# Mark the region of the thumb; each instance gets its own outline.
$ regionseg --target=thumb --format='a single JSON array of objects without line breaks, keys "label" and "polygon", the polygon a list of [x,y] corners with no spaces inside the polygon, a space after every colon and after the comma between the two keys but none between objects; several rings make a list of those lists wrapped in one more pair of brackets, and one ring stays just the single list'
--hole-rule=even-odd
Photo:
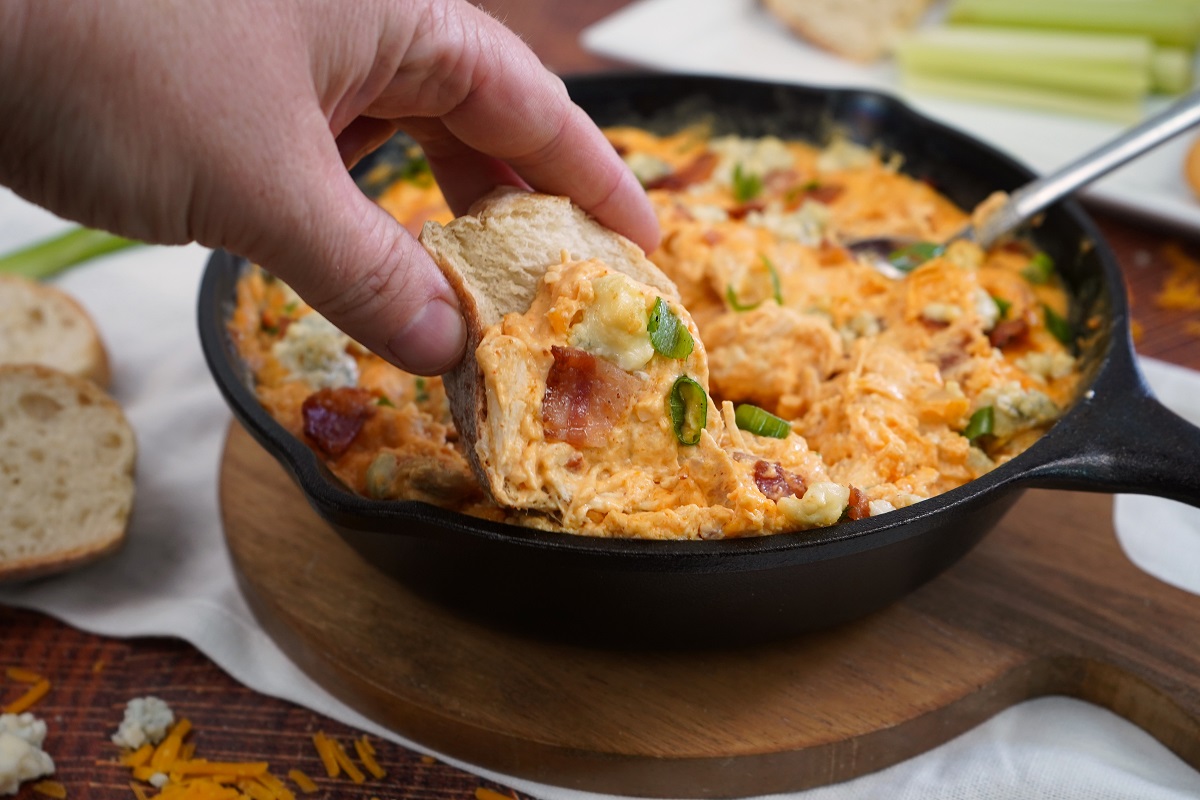
[{"label": "thumb", "polygon": [[344,332],[380,356],[407,371],[427,375],[439,374],[453,367],[462,357],[466,340],[465,327],[454,292],[428,253],[398,222],[361,192],[348,174],[335,147],[331,147],[305,170],[293,161],[282,181],[288,185],[245,255],[289,284],[302,298]]}]

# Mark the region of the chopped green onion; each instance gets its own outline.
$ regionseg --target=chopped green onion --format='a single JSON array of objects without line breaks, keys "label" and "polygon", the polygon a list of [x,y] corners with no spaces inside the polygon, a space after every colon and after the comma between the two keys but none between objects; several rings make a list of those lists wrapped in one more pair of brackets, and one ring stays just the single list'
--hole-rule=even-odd
[{"label": "chopped green onion", "polygon": [[761,193],[763,186],[761,177],[755,174],[743,172],[740,163],[735,165],[732,178],[732,184],[734,199],[739,203],[744,203],[755,198]]},{"label": "chopped green onion", "polygon": [[707,395],[701,386],[693,379],[685,375],[676,379],[668,394],[668,407],[674,432],[679,442],[685,445],[695,445],[699,442],[707,420]]},{"label": "chopped green onion", "polygon": [[999,297],[993,296],[991,297],[996,306],[998,311],[998,315],[1000,319],[1005,319],[1008,315],[1012,305],[1011,302]]},{"label": "chopped green onion", "polygon": [[0,257],[0,273],[15,274],[36,280],[48,278],[57,274],[72,266],[97,257],[139,244],[135,241],[97,230],[85,228],[75,228],[67,232],[42,241]]},{"label": "chopped green onion", "polygon": [[647,327],[651,343],[656,351],[666,357],[674,359],[684,359],[693,352],[694,342],[689,331],[660,296],[655,302],[650,315]]},{"label": "chopped green onion", "polygon": [[396,408],[395,404],[385,395],[380,395],[376,400],[376,405],[386,407]]},{"label": "chopped green onion", "polygon": [[1039,251],[1031,259],[1021,273],[1029,282],[1041,285],[1051,282],[1055,274],[1055,265],[1053,260],[1047,253]]},{"label": "chopped green onion", "polygon": [[930,260],[943,254],[946,246],[931,242],[917,242],[895,250],[887,256],[887,260],[898,269],[905,272],[909,272]]},{"label": "chopped green onion", "polygon": [[284,312],[289,315],[293,313],[297,310],[298,306],[298,302],[292,301],[285,304],[283,308]]},{"label": "chopped green onion", "polygon": [[429,401],[430,397],[427,388],[426,378],[421,377],[417,377],[414,382],[415,394],[414,402],[421,403]]},{"label": "chopped green onion", "polygon": [[973,413],[963,433],[966,438],[973,442],[982,436],[992,434],[994,427],[994,407],[990,405],[979,408]]},{"label": "chopped green onion", "polygon": [[1047,305],[1043,305],[1043,309],[1046,329],[1059,341],[1067,346],[1075,342],[1075,332],[1070,322]]},{"label": "chopped green onion", "polygon": [[[778,305],[782,306],[783,302],[780,279],[777,271],[774,265],[766,255],[762,255],[761,260],[768,273],[771,284],[773,298]],[[727,302],[735,311],[742,312],[753,310],[761,305],[763,301],[746,304],[740,302],[731,283],[727,288],[726,295]]]},{"label": "chopped green onion", "polygon": [[738,428],[760,436],[780,439],[787,438],[791,431],[791,426],[786,420],[774,415],[759,407],[751,404],[744,403],[738,405],[735,410],[735,422]]},{"label": "chopped green onion", "polygon": [[433,175],[427,159],[424,154],[415,154],[406,161],[399,173],[400,179],[422,187],[427,187],[433,184]]}]

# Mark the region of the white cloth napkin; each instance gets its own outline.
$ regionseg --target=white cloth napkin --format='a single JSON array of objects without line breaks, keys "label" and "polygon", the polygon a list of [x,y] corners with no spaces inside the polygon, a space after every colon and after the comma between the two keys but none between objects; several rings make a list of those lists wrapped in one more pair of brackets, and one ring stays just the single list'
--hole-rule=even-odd
[{"label": "white cloth napkin", "polygon": [[[208,252],[194,245],[181,248],[147,247],[110,256],[66,274],[57,283],[78,298],[94,316],[114,358],[114,392],[135,427],[140,445],[137,497],[129,542],[118,555],[73,573],[0,590],[0,603],[42,611],[83,630],[114,637],[158,635],[186,638],[236,679],[262,693],[283,698],[417,750],[424,748],[379,728],[329,695],[294,666],[257,624],[236,586],[220,529],[216,485],[220,449],[230,416],[202,360],[195,323],[196,289]],[[1023,703],[935,750],[888,769],[852,781],[795,795],[798,800],[889,797],[914,799],[1067,798],[1166,800],[1200,797],[1200,776],[1146,733],[1105,710],[1063,697]],[[1121,532],[1123,542],[1141,566],[1195,592],[1200,588],[1200,516],[1165,502],[1140,499],[1121,502],[1121,510],[1133,509],[1140,524]],[[0,252],[63,229],[61,221],[0,189]],[[1200,374],[1147,360],[1146,369],[1166,401],[1200,418]],[[545,800],[597,797],[496,774],[438,755],[447,761]],[[1158,513],[1169,523],[1147,524]]]}]

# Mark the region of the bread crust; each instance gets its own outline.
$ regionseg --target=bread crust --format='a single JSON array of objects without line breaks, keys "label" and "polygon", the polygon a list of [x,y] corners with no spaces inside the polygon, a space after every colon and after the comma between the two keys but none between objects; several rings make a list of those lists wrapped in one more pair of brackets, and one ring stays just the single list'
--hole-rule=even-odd
[{"label": "bread crust", "polygon": [[[96,560],[119,549],[125,540],[133,501],[136,439],[121,407],[93,381],[38,364],[0,365],[0,494],[6,499],[0,511],[0,582],[15,582],[64,571]],[[37,530],[36,544],[29,544]]]},{"label": "bread crust", "polygon": [[52,285],[40,283],[18,275],[0,275],[0,364],[37,363],[91,380],[101,387],[107,388],[111,379],[109,357],[93,318],[72,296]]},{"label": "bread crust", "polygon": [[477,201],[466,215],[444,225],[427,221],[419,238],[455,291],[466,323],[466,350],[462,362],[443,376],[453,419],[464,445],[464,452],[477,478],[495,500],[500,489],[482,463],[475,446],[488,413],[484,376],[475,355],[486,328],[499,323],[506,314],[528,312],[547,268],[566,260],[600,259],[611,268],[656,288],[671,299],[679,299],[678,288],[634,243],[597,222],[567,198],[501,187]]},{"label": "bread crust", "polygon": [[762,0],[764,8],[799,37],[837,55],[863,63],[871,63],[888,55],[900,35],[914,26],[931,4],[932,0],[791,0]]}]

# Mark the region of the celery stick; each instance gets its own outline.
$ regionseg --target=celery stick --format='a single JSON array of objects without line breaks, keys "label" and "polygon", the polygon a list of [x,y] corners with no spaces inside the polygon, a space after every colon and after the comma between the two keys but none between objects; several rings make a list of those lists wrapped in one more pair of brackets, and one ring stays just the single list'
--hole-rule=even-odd
[{"label": "celery stick", "polygon": [[127,239],[102,231],[84,228],[74,228],[62,234],[42,241],[0,257],[0,273],[15,274],[34,279],[44,279],[57,274],[72,266],[94,258],[139,244],[135,241]]},{"label": "celery stick", "polygon": [[980,35],[974,30],[940,29],[912,36],[897,47],[897,59],[902,71],[955,78],[973,79],[1066,91],[1078,91],[1102,96],[1141,97],[1150,90],[1153,49],[1148,38],[1128,40],[1124,37],[1082,35],[1091,48],[1059,46],[1069,37],[1055,36],[1049,37],[1009,32]]},{"label": "celery stick", "polygon": [[1195,3],[1158,0],[955,0],[947,18],[954,23],[960,23],[1117,32],[1148,35],[1161,44],[1193,47],[1200,39],[1200,12]]},{"label": "celery stick", "polygon": [[909,73],[918,72],[929,76],[976,80],[1060,91],[1127,98],[1144,96],[1151,89],[1151,69],[1154,47],[1149,37],[1086,33],[1067,33],[973,26],[952,26],[924,31],[906,38],[897,48],[897,59],[902,70]]},{"label": "celery stick", "polygon": [[1193,57],[1191,51],[1178,47],[1155,47],[1151,61],[1152,90],[1172,94],[1180,94],[1189,90],[1193,83]]},{"label": "celery stick", "polygon": [[1142,103],[1139,99],[1089,96],[1080,93],[1023,87],[980,81],[931,76],[913,73],[902,75],[902,86],[913,92],[987,104],[994,103],[1068,114],[1075,114],[1105,119],[1127,124],[1135,122],[1141,117]]}]

